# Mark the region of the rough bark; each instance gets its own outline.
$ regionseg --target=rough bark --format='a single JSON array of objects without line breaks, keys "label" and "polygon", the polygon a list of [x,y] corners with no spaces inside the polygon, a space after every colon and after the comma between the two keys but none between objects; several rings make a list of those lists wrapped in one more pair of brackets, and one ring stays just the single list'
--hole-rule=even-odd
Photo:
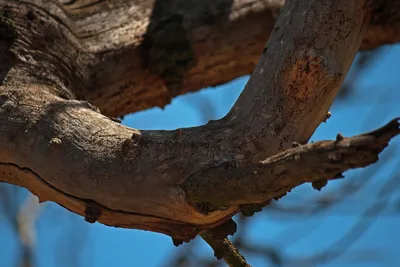
[{"label": "rough bark", "polygon": [[207,232],[201,235],[203,239],[207,242],[214,251],[214,255],[218,260],[223,258],[226,263],[230,266],[239,267],[253,267],[247,263],[245,259],[228,239],[226,238],[218,239],[220,238],[215,238],[211,232]]},{"label": "rough bark", "polygon": [[[98,221],[107,225],[148,230],[167,234],[177,239],[188,241],[197,234],[225,223],[245,205],[265,203],[289,191],[294,187],[305,182],[315,182],[314,186],[319,188],[325,180],[338,178],[338,174],[350,168],[362,167],[377,161],[377,155],[400,130],[397,120],[377,132],[348,139],[322,142],[290,149],[292,142],[306,143],[318,125],[323,121],[360,45],[373,10],[370,1],[304,1],[289,0],[285,5],[249,82],[231,112],[224,118],[201,127],[164,131],[142,131],[128,128],[110,120],[88,102],[74,99],[88,95],[88,90],[105,86],[111,88],[124,79],[120,75],[135,77],[133,65],[120,42],[106,43],[109,32],[85,40],[72,32],[102,25],[72,26],[67,22],[73,18],[84,23],[91,21],[80,17],[78,10],[68,18],[49,1],[48,7],[58,18],[35,5],[16,1],[1,2],[1,38],[0,54],[4,76],[0,91],[0,180],[25,187],[38,196],[41,201],[54,201],[74,212],[82,215],[90,222]],[[89,5],[85,17],[96,17],[95,5]],[[122,50],[119,59],[115,53],[115,47]],[[102,95],[110,98],[109,108],[115,105],[110,95]],[[136,49],[134,43],[130,43],[131,54]],[[142,10],[132,9],[139,18]],[[283,154],[272,155],[289,148]],[[111,69],[115,69],[115,75],[110,74]]]},{"label": "rough bark", "polygon": [[[102,1],[93,0],[63,1],[38,0],[28,1],[2,0],[2,6],[14,6],[19,2],[19,6],[32,15],[26,17],[25,25],[35,24],[34,17],[39,16],[54,28],[52,36],[57,35],[59,30],[69,35],[64,48],[64,53],[82,61],[77,65],[68,64],[72,71],[79,72],[80,89],[77,96],[94,104],[105,114],[112,116],[119,116],[155,106],[163,107],[175,96],[206,87],[225,83],[235,78],[252,72],[272,29],[284,0],[159,0],[124,0]],[[394,43],[400,41],[400,11],[400,1],[396,0],[383,1],[375,0],[372,19],[364,34],[361,49],[372,49],[380,45]]]}]

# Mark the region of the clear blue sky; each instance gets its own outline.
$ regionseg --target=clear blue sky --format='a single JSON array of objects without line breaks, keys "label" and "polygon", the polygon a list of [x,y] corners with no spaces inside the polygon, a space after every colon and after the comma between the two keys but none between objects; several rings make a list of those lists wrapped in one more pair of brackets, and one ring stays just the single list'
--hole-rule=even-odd
[{"label": "clear blue sky", "polygon": [[[396,156],[384,164],[376,174],[369,178],[367,174],[373,171],[373,166],[366,171],[352,171],[345,174],[348,179],[332,182],[321,192],[313,191],[310,185],[303,185],[284,198],[280,204],[293,205],[309,202],[311,207],[316,199],[328,195],[345,184],[347,180],[366,181],[364,188],[358,193],[352,193],[339,205],[317,216],[284,216],[274,213],[262,213],[249,220],[245,241],[258,245],[269,244],[279,249],[282,254],[293,257],[310,256],[332,246],[347,231],[359,220],[361,215],[369,205],[380,201],[386,205],[380,216],[365,217],[364,221],[371,222],[369,229],[350,249],[349,257],[344,257],[323,266],[400,266],[400,257],[398,253],[400,242],[400,195],[398,189],[389,195],[377,197],[378,191],[395,174],[400,175],[398,168],[400,160],[400,137],[390,144]],[[49,203],[36,223],[37,241],[37,267],[69,266],[73,267],[144,266],[148,267],[161,266],[178,250],[173,246],[170,238],[160,234],[135,230],[119,229],[96,224],[87,224],[82,218],[64,210],[55,204]],[[400,45],[384,47],[380,58],[355,81],[353,94],[348,100],[335,102],[331,110],[332,116],[327,123],[320,126],[311,140],[333,139],[339,131],[345,135],[353,135],[379,127],[391,119],[400,116]],[[245,85],[248,77],[243,77],[224,85],[177,97],[163,110],[155,108],[127,116],[122,123],[135,128],[144,129],[171,129],[201,125],[209,120],[223,117],[232,106]],[[15,234],[6,220],[0,216],[0,267],[15,266],[18,249]],[[211,250],[199,240],[195,240],[199,244],[195,254],[212,256]],[[263,259],[246,255],[250,263],[256,267],[267,266]],[[361,249],[369,249],[361,256],[368,262],[359,262],[358,254],[350,253]],[[313,266],[306,263],[302,265],[298,261],[296,266]],[[351,234],[357,234],[357,229],[352,229]],[[391,156],[386,153],[382,157]]]}]

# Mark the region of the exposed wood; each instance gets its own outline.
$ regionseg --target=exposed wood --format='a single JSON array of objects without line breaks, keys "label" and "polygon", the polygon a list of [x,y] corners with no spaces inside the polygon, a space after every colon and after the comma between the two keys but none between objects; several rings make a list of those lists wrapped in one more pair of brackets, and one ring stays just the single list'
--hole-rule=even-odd
[{"label": "exposed wood", "polygon": [[[68,35],[68,40],[63,40],[65,55],[73,55],[72,61],[80,61],[79,65],[68,63],[70,70],[81,84],[74,87],[76,95],[81,99],[85,99],[97,106],[105,114],[116,117],[155,106],[164,107],[174,96],[227,82],[235,78],[252,72],[284,2],[280,0],[159,0],[115,0],[99,1],[95,0],[59,1],[42,0],[24,1],[6,0],[1,3],[3,13],[7,13],[5,6],[22,8],[27,15],[24,23],[35,27],[35,17],[47,18],[57,24],[57,29]],[[394,43],[400,41],[400,11],[400,0],[375,0],[372,21],[364,33],[361,49],[372,49],[380,45]],[[38,40],[38,46],[49,49],[48,45],[43,44]],[[49,36],[54,36],[50,30]]]}]

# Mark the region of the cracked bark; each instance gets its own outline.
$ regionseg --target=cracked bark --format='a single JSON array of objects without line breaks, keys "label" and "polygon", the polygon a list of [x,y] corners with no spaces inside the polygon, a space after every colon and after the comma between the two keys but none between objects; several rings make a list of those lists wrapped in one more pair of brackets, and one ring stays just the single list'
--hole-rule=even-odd
[{"label": "cracked bark", "polygon": [[[175,88],[181,85],[193,90],[186,82],[180,83],[175,67],[167,64],[165,68],[152,67],[152,71],[173,78],[162,82],[149,72],[142,79],[143,70],[134,59],[139,57],[137,49],[142,43],[142,39],[125,34],[134,24],[124,24],[125,35],[120,34],[115,43],[107,41],[116,33],[111,30],[96,34],[110,19],[110,28],[123,22],[111,20],[111,13],[136,15],[144,30],[148,26],[140,19],[147,2],[132,9],[125,7],[131,2],[113,1],[114,5],[99,17],[96,3],[74,10],[78,2],[68,6],[69,16],[52,2],[38,1],[27,3],[20,1],[0,2],[0,49],[2,81],[0,91],[0,180],[25,187],[38,196],[41,201],[53,201],[93,222],[98,221],[107,225],[147,230],[167,234],[178,240],[188,241],[195,236],[225,223],[245,205],[264,203],[289,191],[294,187],[305,182],[313,182],[318,189],[325,180],[338,178],[338,174],[350,168],[363,167],[376,161],[378,154],[398,132],[399,125],[396,120],[377,132],[348,139],[330,141],[290,148],[293,142],[306,143],[318,125],[325,120],[329,108],[358,50],[374,9],[367,1],[303,1],[288,0],[284,7],[258,63],[243,93],[227,116],[203,126],[172,131],[141,131],[123,126],[102,115],[96,107],[81,99],[92,101],[109,114],[120,115],[130,111],[127,107],[133,103],[131,89],[142,90],[141,86],[154,86],[152,90],[164,82]],[[159,46],[165,46],[156,36],[166,37],[154,26],[149,26],[152,46],[157,47],[146,60],[150,65],[159,58]],[[230,6],[229,22],[248,13],[238,11],[255,7],[235,0]],[[111,95],[128,78],[136,85],[125,88],[131,102],[128,106],[121,99],[121,93],[115,100]],[[164,18],[172,25],[170,30],[182,37],[182,23],[187,17]],[[188,58],[190,51],[178,55],[186,68],[192,64]],[[103,90],[108,93],[97,97],[110,102],[99,104],[92,94]],[[178,53],[168,45],[161,55]],[[246,48],[239,46],[240,56],[245,56]],[[91,25],[91,20],[98,18],[102,23]],[[122,113],[115,112],[116,103],[120,104]],[[156,22],[161,11],[153,10]],[[196,78],[209,82],[203,74]],[[257,44],[243,44],[252,48]],[[139,102],[147,106],[143,97]],[[191,27],[197,27],[194,19]],[[172,0],[170,4],[182,3]],[[218,56],[225,54],[214,51]],[[178,46],[184,50],[187,46]]]},{"label": "cracked bark", "polygon": [[[116,117],[155,106],[164,107],[175,96],[206,87],[225,83],[235,78],[252,72],[257,64],[261,52],[284,2],[283,0],[206,0],[200,1],[190,0],[130,0],[96,1],[92,0],[78,1],[70,1],[63,5],[51,0],[17,1],[3,0],[2,7],[17,5],[30,11],[28,18],[34,19],[40,11],[40,17],[56,20],[62,31],[69,35],[66,48],[67,54],[74,57],[73,61],[81,60],[78,65],[69,63],[70,68],[77,71],[80,88],[74,86],[78,98],[87,100],[96,106],[105,114]],[[400,11],[400,2],[396,0],[385,1],[373,0],[372,20],[364,32],[361,49],[372,49],[381,45],[400,42]]]}]

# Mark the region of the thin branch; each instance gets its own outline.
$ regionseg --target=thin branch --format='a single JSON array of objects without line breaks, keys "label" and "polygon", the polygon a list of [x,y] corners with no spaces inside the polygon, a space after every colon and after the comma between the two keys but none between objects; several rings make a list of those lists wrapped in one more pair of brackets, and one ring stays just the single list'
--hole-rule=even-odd
[{"label": "thin branch", "polygon": [[[349,248],[371,227],[373,223],[385,209],[389,201],[377,201],[367,208],[360,217],[358,221],[349,229],[345,235],[334,244],[329,247],[335,248],[318,254],[311,257],[306,260],[299,259],[293,260],[293,262],[306,261],[310,263],[323,263],[341,256],[348,251]],[[388,194],[396,189],[398,185],[398,180],[400,176],[392,173],[392,177],[382,187],[379,191],[379,196],[383,196]]]},{"label": "thin branch", "polygon": [[214,254],[217,259],[221,259],[223,258],[226,263],[231,267],[252,267],[246,261],[244,257],[243,257],[235,246],[230,242],[228,238],[219,239],[214,237],[212,232],[208,231],[201,234],[201,237],[211,246],[214,251]]},{"label": "thin branch", "polygon": [[35,224],[37,219],[40,215],[44,206],[39,205],[37,197],[31,194],[26,197],[24,204],[20,208],[16,219],[18,235],[20,240],[22,249],[21,267],[30,267],[34,266],[34,258],[36,243],[36,239]]},{"label": "thin branch", "polygon": [[[382,168],[382,164],[386,163],[395,156],[395,150],[393,147],[389,147],[385,152],[384,156],[381,158],[379,163],[368,168],[357,174],[358,179],[355,179],[352,174],[344,183],[341,183],[340,187],[332,192],[325,193],[322,197],[305,199],[304,198],[298,199],[291,197],[293,204],[286,202],[282,205],[277,202],[270,203],[267,207],[270,216],[275,214],[280,215],[284,215],[297,217],[303,215],[316,215],[320,213],[325,212],[338,205],[351,196],[353,197],[350,204],[346,202],[346,208],[354,206],[354,196],[358,192],[370,182]],[[370,194],[368,194],[368,198],[370,198]]]}]

